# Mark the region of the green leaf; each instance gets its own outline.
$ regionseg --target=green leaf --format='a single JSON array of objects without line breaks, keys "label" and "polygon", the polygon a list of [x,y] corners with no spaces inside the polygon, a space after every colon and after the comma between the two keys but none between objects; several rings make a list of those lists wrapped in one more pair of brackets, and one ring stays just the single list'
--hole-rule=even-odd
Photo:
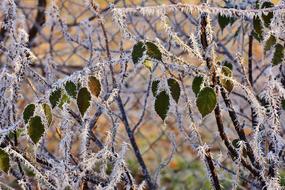
[{"label": "green leaf", "polygon": [[233,66],[230,62],[226,61],[224,61],[223,64],[223,66],[227,67],[231,70],[233,70]]},{"label": "green leaf", "polygon": [[[234,87],[234,83],[230,80],[226,79],[221,79],[221,83],[224,88],[229,92],[231,92],[232,91]],[[232,72],[228,67],[224,66],[223,66],[221,72],[224,75],[228,77],[232,77]]]},{"label": "green leaf", "polygon": [[77,97],[77,105],[81,114],[82,118],[89,107],[90,105],[91,96],[90,93],[86,87],[80,89]]},{"label": "green leaf", "polygon": [[172,97],[176,102],[177,103],[178,103],[180,95],[180,86],[178,82],[174,79],[173,78],[169,78],[167,81]]},{"label": "green leaf", "polygon": [[89,76],[88,81],[88,87],[92,95],[96,96],[97,98],[100,95],[101,91],[101,84],[99,80],[95,77],[93,76]]},{"label": "green leaf", "polygon": [[155,103],[155,109],[156,113],[160,116],[160,118],[164,121],[166,117],[169,110],[170,103],[169,101],[169,97],[167,93],[165,92],[167,91],[163,91],[161,92],[156,96]]},{"label": "green leaf", "polygon": [[[265,27],[269,27],[271,23],[271,19],[273,18],[273,12],[270,12],[266,14],[262,14],[262,18],[264,22]],[[264,2],[261,8],[264,9],[262,8],[267,8],[274,7],[274,4],[271,2]]]},{"label": "green leaf", "polygon": [[160,81],[158,80],[156,80],[152,82],[152,92],[154,97],[157,95],[158,87]]},{"label": "green leaf", "polygon": [[4,150],[0,148],[0,170],[5,171],[3,172],[8,173],[10,166],[10,161],[9,156]]},{"label": "green leaf", "polygon": [[264,50],[265,52],[270,50],[276,43],[276,39],[275,36],[271,35],[267,40],[265,43]]},{"label": "green leaf", "polygon": [[195,77],[192,83],[192,89],[196,96],[197,96],[200,91],[204,80],[203,77],[199,76]]},{"label": "green leaf", "polygon": [[236,148],[239,148],[240,147],[239,142],[240,140],[239,139],[235,139],[232,141],[232,145]]},{"label": "green leaf", "polygon": [[43,104],[42,105],[42,106],[46,119],[48,123],[48,125],[49,127],[52,121],[52,111],[49,105],[45,103]]},{"label": "green leaf", "polygon": [[275,51],[273,56],[272,63],[273,65],[277,65],[281,63],[283,61],[284,53],[284,47],[282,45],[278,43],[278,44],[275,45]]},{"label": "green leaf", "polygon": [[51,93],[49,99],[52,106],[52,108],[53,108],[58,105],[59,102],[61,97],[62,91],[59,87],[58,89],[57,89]]},{"label": "green leaf", "polygon": [[44,133],[45,129],[40,116],[35,116],[31,118],[29,122],[28,133],[31,139],[35,144],[39,142],[40,139]]},{"label": "green leaf", "polygon": [[76,84],[71,81],[67,81],[65,84],[65,90],[70,97],[75,98],[76,98],[77,92],[77,88]]},{"label": "green leaf", "polygon": [[143,42],[139,41],[141,42],[138,42],[138,43],[134,45],[132,52],[132,59],[134,64],[137,64],[139,60],[143,57],[143,55],[146,50],[146,49]]},{"label": "green leaf", "polygon": [[253,24],[254,28],[253,35],[259,42],[262,41],[263,37],[262,39],[263,28],[262,23],[259,17],[260,16],[255,16],[253,20]]},{"label": "green leaf", "polygon": [[204,117],[208,114],[212,112],[216,106],[217,103],[216,94],[213,88],[209,87],[206,87],[202,89],[198,95],[198,96],[196,100],[196,104],[200,113],[201,113],[202,117]]},{"label": "green leaf", "polygon": [[58,106],[61,110],[62,109],[64,104],[67,103],[71,102],[70,101],[70,99],[68,95],[64,93],[61,98],[60,102]]},{"label": "green leaf", "polygon": [[34,115],[35,108],[35,104],[30,104],[26,106],[23,113],[23,118],[25,123],[28,123],[29,119]]},{"label": "green leaf", "polygon": [[147,55],[152,58],[155,59],[160,60],[161,62],[162,58],[162,55],[159,49],[154,43],[150,42],[146,42],[145,44],[147,48]]},{"label": "green leaf", "polygon": [[218,14],[218,22],[221,29],[223,32],[223,30],[227,25],[232,24],[234,23],[235,19],[234,17],[229,17],[224,15]]}]

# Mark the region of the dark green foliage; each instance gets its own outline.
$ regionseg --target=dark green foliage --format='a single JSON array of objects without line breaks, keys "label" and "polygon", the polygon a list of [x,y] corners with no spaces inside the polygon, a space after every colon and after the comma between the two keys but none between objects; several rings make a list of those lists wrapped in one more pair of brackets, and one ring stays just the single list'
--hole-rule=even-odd
[{"label": "dark green foliage", "polygon": [[173,78],[169,78],[167,81],[172,97],[175,101],[177,103],[178,103],[180,95],[181,92],[179,83],[174,79]]},{"label": "dark green foliage", "polygon": [[204,117],[208,114],[212,112],[216,106],[217,100],[216,98],[216,94],[213,88],[209,87],[205,87],[200,91],[196,100],[196,104],[200,113],[201,113],[202,117]]},{"label": "dark green foliage", "polygon": [[158,80],[156,80],[152,82],[152,92],[154,97],[157,95],[158,87],[160,81]]},{"label": "dark green foliage", "polygon": [[267,40],[265,43],[264,50],[265,52],[270,50],[276,43],[276,39],[275,36],[271,35]]},{"label": "dark green foliage", "polygon": [[156,96],[155,103],[155,110],[158,115],[159,115],[162,120],[165,120],[166,117],[168,112],[170,103],[169,101],[169,97],[167,93],[165,92],[167,91],[163,91],[161,92]]},{"label": "dark green foliage", "polygon": [[204,77],[198,76],[196,77],[195,77],[192,83],[192,89],[196,96],[197,96],[201,89],[203,82],[204,79],[202,78]]},{"label": "dark green foliage", "polygon": [[132,59],[134,64],[137,64],[140,59],[143,55],[146,50],[144,43],[140,41],[139,43],[138,41],[138,43],[134,45],[132,52]]},{"label": "dark green foliage", "polygon": [[29,119],[34,115],[35,108],[35,104],[30,104],[26,106],[23,113],[23,118],[25,123],[28,123]]},{"label": "dark green foliage", "polygon": [[233,70],[233,66],[230,62],[226,61],[224,61],[223,64],[223,66],[227,67],[231,70]]},{"label": "dark green foliage", "polygon": [[[265,27],[269,27],[270,26],[271,20],[273,17],[273,12],[269,12],[268,14],[262,14],[262,17],[264,24]],[[265,2],[263,3],[261,8],[267,8],[274,7],[274,4],[271,2]]]},{"label": "dark green foliage", "polygon": [[160,60],[161,62],[162,56],[162,55],[159,49],[154,43],[150,42],[146,42],[145,44],[147,48],[147,55],[152,58],[155,59]]},{"label": "dark green foliage", "polygon": [[30,119],[28,129],[28,133],[31,139],[35,144],[39,142],[40,139],[44,133],[45,129],[40,116],[35,116]]},{"label": "dark green foliage", "polygon": [[52,108],[53,108],[59,104],[62,93],[62,90],[59,88],[57,89],[51,93],[49,98]]},{"label": "dark green foliage", "polygon": [[67,81],[65,84],[65,89],[68,95],[73,98],[76,98],[77,92],[77,88],[75,84],[71,81]]},{"label": "dark green foliage", "polygon": [[218,14],[218,22],[221,29],[223,32],[224,27],[225,29],[227,25],[231,24],[231,25],[235,22],[235,18],[233,17],[229,17],[224,15]]},{"label": "dark green foliage", "polygon": [[88,108],[89,108],[90,104],[91,97],[90,93],[86,87],[80,89],[77,97],[77,105],[82,117],[83,117]]},{"label": "dark green foliage", "polygon": [[0,148],[0,170],[4,171],[4,172],[8,173],[10,166],[9,160],[10,162],[9,156],[4,150]]},{"label": "dark green foliage", "polygon": [[262,22],[259,17],[260,16],[255,16],[253,20],[253,25],[254,29],[253,31],[253,35],[259,42],[262,41],[263,37],[262,36],[263,31]]},{"label": "dark green foliage", "polygon": [[284,53],[284,47],[282,45],[278,43],[278,44],[275,45],[275,51],[273,56],[272,63],[273,65],[277,65],[281,63],[283,61]]}]

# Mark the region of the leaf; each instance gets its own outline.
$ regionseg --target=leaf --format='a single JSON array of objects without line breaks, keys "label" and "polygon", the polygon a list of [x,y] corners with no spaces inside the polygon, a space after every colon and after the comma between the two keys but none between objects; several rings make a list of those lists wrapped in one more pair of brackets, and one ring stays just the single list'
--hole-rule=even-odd
[{"label": "leaf", "polygon": [[226,26],[230,24],[233,24],[235,20],[234,17],[229,17],[225,15],[218,14],[218,22],[221,29],[223,31]]},{"label": "leaf", "polygon": [[223,66],[227,67],[231,70],[233,70],[233,66],[230,62],[226,61],[224,61],[223,64]]},{"label": "leaf", "polygon": [[[234,83],[230,80],[226,79],[221,79],[221,83],[224,88],[229,92],[231,92],[232,91],[234,87]],[[224,75],[228,77],[232,77],[232,71],[227,67],[223,66],[221,72]]]},{"label": "leaf", "polygon": [[60,102],[58,106],[61,110],[62,109],[64,104],[67,103],[71,102],[70,101],[70,99],[68,95],[64,93],[61,98]]},{"label": "leaf", "polygon": [[202,89],[198,95],[197,99],[196,100],[196,104],[200,113],[201,113],[202,117],[204,117],[208,114],[212,112],[216,106],[217,101],[216,96],[216,94],[213,88],[209,87],[206,87]]},{"label": "leaf", "polygon": [[146,42],[145,44],[147,48],[147,55],[152,58],[155,59],[160,60],[161,62],[162,58],[162,55],[159,49],[154,43],[150,42]]},{"label": "leaf", "polygon": [[99,80],[95,77],[93,76],[89,76],[88,81],[88,87],[92,95],[96,96],[97,98],[100,95],[101,91],[101,84]]},{"label": "leaf", "polygon": [[[266,27],[270,27],[271,21],[271,20],[273,17],[273,12],[269,12],[266,14],[262,14],[262,18],[264,22],[264,26]],[[267,8],[274,7],[274,4],[271,2],[265,2],[263,3],[261,8],[264,9],[262,8]]]},{"label": "leaf", "polygon": [[155,109],[156,113],[160,116],[160,118],[164,121],[167,115],[169,108],[170,103],[169,101],[169,97],[167,93],[165,92],[167,91],[163,91],[161,92],[156,96],[155,103]]},{"label": "leaf", "polygon": [[35,104],[30,104],[26,106],[23,113],[23,117],[25,124],[28,123],[29,119],[34,115],[35,108]]},{"label": "leaf", "polygon": [[160,81],[158,80],[156,80],[152,82],[152,92],[154,97],[157,95],[158,87]]},{"label": "leaf", "polygon": [[254,28],[253,35],[259,42],[262,40],[262,36],[263,30],[262,23],[259,17],[260,16],[255,16],[253,20],[253,24]]},{"label": "leaf", "polygon": [[143,63],[143,65],[151,71],[153,64],[151,60],[146,59]]},{"label": "leaf", "polygon": [[167,81],[172,97],[176,102],[177,103],[178,103],[180,95],[180,91],[181,92],[179,83],[174,79],[173,78],[169,78]]},{"label": "leaf", "polygon": [[39,142],[40,139],[44,133],[45,129],[40,116],[35,116],[31,118],[29,122],[28,133],[31,139],[35,144]]},{"label": "leaf", "polygon": [[48,125],[49,127],[52,121],[52,111],[49,105],[45,103],[43,104],[42,105],[42,106],[46,119],[48,123]]},{"label": "leaf", "polygon": [[236,148],[239,148],[240,147],[239,142],[240,140],[239,139],[235,139],[232,141],[232,145]]},{"label": "leaf", "polygon": [[273,65],[277,65],[281,63],[283,61],[284,53],[284,47],[282,45],[278,43],[278,44],[275,45],[275,51],[273,56],[272,63]]},{"label": "leaf", "polygon": [[62,91],[59,87],[58,89],[57,89],[51,93],[49,99],[52,106],[52,108],[53,108],[58,105],[59,102],[61,97]]},{"label": "leaf", "polygon": [[204,77],[198,76],[196,77],[195,77],[192,83],[192,89],[196,96],[197,96],[201,89],[203,82],[204,79],[202,78]]},{"label": "leaf", "polygon": [[89,107],[90,105],[91,96],[87,88],[85,87],[80,89],[77,97],[77,105],[81,114],[82,118]]},{"label": "leaf", "polygon": [[271,35],[267,40],[265,43],[264,50],[265,52],[268,51],[275,45],[276,41],[276,40],[275,36]]},{"label": "leaf", "polygon": [[139,41],[141,42],[138,42],[138,43],[134,45],[132,52],[132,59],[134,64],[137,64],[139,60],[143,57],[144,53],[146,50],[146,49],[143,42]]},{"label": "leaf", "polygon": [[0,148],[0,170],[5,171],[3,172],[8,173],[10,166],[10,161],[9,156],[4,150]]},{"label": "leaf", "polygon": [[65,84],[65,90],[70,97],[75,98],[76,98],[77,92],[77,86],[71,81],[67,81]]}]

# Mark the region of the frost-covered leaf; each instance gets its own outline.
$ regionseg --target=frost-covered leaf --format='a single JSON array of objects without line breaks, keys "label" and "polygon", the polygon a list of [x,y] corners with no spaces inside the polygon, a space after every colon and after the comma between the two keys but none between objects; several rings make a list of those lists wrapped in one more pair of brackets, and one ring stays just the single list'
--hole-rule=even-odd
[{"label": "frost-covered leaf", "polygon": [[[221,83],[224,88],[229,92],[231,92],[232,91],[234,87],[234,83],[230,80],[226,79],[221,79]],[[224,66],[223,66],[221,72],[224,75],[228,77],[232,77],[232,72],[228,67]]]},{"label": "frost-covered leaf", "polygon": [[146,42],[145,44],[147,48],[147,55],[152,58],[155,59],[160,60],[161,62],[162,56],[162,55],[159,49],[154,43],[150,42]]},{"label": "frost-covered leaf", "polygon": [[5,171],[3,172],[8,173],[10,166],[10,161],[9,156],[4,150],[0,148],[0,170]]},{"label": "frost-covered leaf", "polygon": [[201,89],[203,82],[204,79],[202,78],[204,77],[198,76],[194,78],[192,84],[192,89],[196,96],[197,96]]},{"label": "frost-covered leaf", "polygon": [[239,148],[240,147],[239,142],[240,140],[239,139],[235,139],[232,141],[232,145],[236,148]]},{"label": "frost-covered leaf", "polygon": [[90,93],[86,87],[84,87],[80,89],[77,97],[77,105],[82,117],[83,117],[88,108],[89,108],[90,104],[91,97]]},{"label": "frost-covered leaf", "polygon": [[169,78],[167,81],[171,94],[172,98],[177,102],[175,103],[178,103],[180,95],[181,92],[179,83],[174,79],[173,78]]},{"label": "frost-covered leaf", "polygon": [[169,109],[170,103],[168,93],[167,95],[166,91],[164,91],[160,92],[156,97],[155,102],[155,110],[158,115],[159,115],[162,120],[165,120],[166,117]]},{"label": "frost-covered leaf", "polygon": [[272,63],[273,65],[277,65],[281,63],[283,61],[284,53],[284,47],[282,45],[278,43],[278,44],[275,45],[275,51],[273,56]]},{"label": "frost-covered leaf", "polygon": [[223,66],[227,67],[231,70],[233,70],[233,66],[230,62],[226,61],[224,61],[223,64]]},{"label": "frost-covered leaf", "polygon": [[218,14],[218,22],[221,29],[223,32],[224,27],[225,29],[227,25],[231,24],[231,25],[233,24],[235,20],[234,17],[229,17],[224,15]]},{"label": "frost-covered leaf", "polygon": [[88,79],[88,87],[92,95],[96,96],[97,98],[100,95],[101,91],[101,84],[99,80],[95,77],[93,76],[89,76]]},{"label": "frost-covered leaf", "polygon": [[253,20],[253,25],[254,29],[253,31],[253,35],[256,39],[257,40],[260,42],[262,40],[262,36],[263,30],[262,22],[259,17],[260,16],[255,16]]},{"label": "frost-covered leaf", "polygon": [[134,45],[132,52],[132,59],[134,64],[137,64],[139,60],[143,57],[144,53],[146,50],[144,43],[140,41],[139,43],[138,41],[138,43]]},{"label": "frost-covered leaf", "polygon": [[57,89],[50,94],[49,100],[52,106],[52,108],[53,108],[58,105],[61,97],[62,91],[59,87],[58,89]]},{"label": "frost-covered leaf", "polygon": [[157,95],[158,87],[160,81],[158,80],[156,80],[152,82],[152,92],[154,97]]},{"label": "frost-covered leaf", "polygon": [[152,61],[147,59],[143,62],[143,65],[150,70],[152,69],[153,65]]},{"label": "frost-covered leaf", "polygon": [[28,133],[31,139],[35,144],[39,142],[40,139],[44,133],[45,129],[40,116],[35,116],[31,118],[29,122]]},{"label": "frost-covered leaf", "polygon": [[216,106],[217,103],[216,94],[213,88],[209,87],[205,87],[200,91],[196,100],[196,104],[200,113],[201,113],[202,117],[204,117],[208,114],[212,112]]},{"label": "frost-covered leaf", "polygon": [[[266,14],[262,14],[262,17],[265,27],[269,27],[271,22],[271,20],[273,17],[273,12],[270,12]],[[267,8],[274,7],[274,4],[271,2],[265,2],[263,3],[261,8]]]},{"label": "frost-covered leaf", "polygon": [[68,95],[64,93],[61,98],[60,101],[59,105],[57,106],[61,109],[62,109],[64,104],[67,103],[71,102],[70,101],[70,99]]},{"label": "frost-covered leaf", "polygon": [[48,123],[48,125],[49,127],[52,121],[52,111],[49,105],[45,103],[42,105],[42,106],[46,119]]},{"label": "frost-covered leaf", "polygon": [[65,86],[65,90],[70,97],[75,98],[76,98],[77,93],[77,89],[76,84],[75,85],[72,81],[68,81],[66,82],[64,88]]},{"label": "frost-covered leaf", "polygon": [[23,113],[23,118],[25,123],[28,123],[29,119],[34,115],[35,108],[35,104],[30,104],[26,106]]},{"label": "frost-covered leaf", "polygon": [[265,52],[270,50],[276,43],[276,39],[275,36],[271,35],[267,40],[265,43],[264,50]]}]

